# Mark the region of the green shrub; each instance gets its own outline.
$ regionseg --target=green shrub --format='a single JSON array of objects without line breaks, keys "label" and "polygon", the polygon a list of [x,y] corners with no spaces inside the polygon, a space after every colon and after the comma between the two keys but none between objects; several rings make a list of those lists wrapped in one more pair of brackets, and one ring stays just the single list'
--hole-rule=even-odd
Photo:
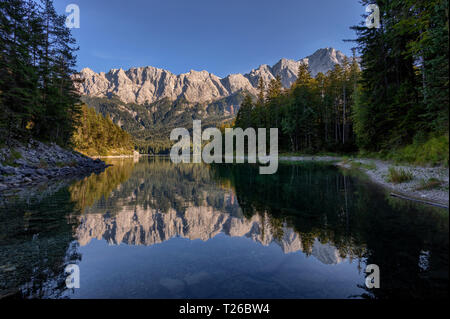
[{"label": "green shrub", "polygon": [[443,165],[448,167],[449,163],[449,135],[435,136],[426,139],[423,134],[416,134],[413,143],[404,147],[394,150],[383,150],[379,152],[368,152],[361,150],[358,156],[362,158],[375,158],[385,160],[392,160],[398,163],[406,163],[420,165]]},{"label": "green shrub", "polygon": [[393,167],[390,167],[389,170],[387,180],[395,184],[406,182],[411,180],[414,178],[412,173],[404,170],[405,169],[397,169]]},{"label": "green shrub", "polygon": [[448,136],[433,137],[429,138],[426,142],[422,142],[423,138],[417,138],[414,143],[407,146],[391,154],[391,159],[400,162],[406,162],[421,165],[428,164],[435,165],[439,165],[439,164],[448,166],[449,160],[449,137]]}]

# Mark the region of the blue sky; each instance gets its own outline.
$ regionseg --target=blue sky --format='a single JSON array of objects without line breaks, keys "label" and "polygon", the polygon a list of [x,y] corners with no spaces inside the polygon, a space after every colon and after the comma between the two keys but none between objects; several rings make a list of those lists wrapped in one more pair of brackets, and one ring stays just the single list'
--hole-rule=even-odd
[{"label": "blue sky", "polygon": [[80,48],[78,55],[78,70],[88,67],[97,72],[106,71],[112,68],[127,68],[149,65],[166,69],[176,74],[187,72],[192,69],[197,70],[206,70],[219,76],[225,76],[231,73],[245,73],[262,64],[274,64],[281,58],[301,59],[320,48],[333,47],[350,55],[353,43],[343,43],[343,39],[354,38],[354,32],[348,28],[360,22],[364,9],[357,0],[178,0],[54,0],[58,12],[62,14],[69,3],[79,4],[81,15],[81,28],[72,30]]}]

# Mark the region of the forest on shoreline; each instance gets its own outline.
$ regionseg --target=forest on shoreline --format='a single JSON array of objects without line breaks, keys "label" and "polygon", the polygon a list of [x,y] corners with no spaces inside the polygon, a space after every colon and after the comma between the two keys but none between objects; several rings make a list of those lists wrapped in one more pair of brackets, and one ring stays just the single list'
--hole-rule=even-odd
[{"label": "forest on shoreline", "polygon": [[[419,164],[448,164],[449,141],[448,134],[449,103],[448,74],[449,42],[448,33],[448,2],[443,0],[422,1],[414,0],[375,1],[380,9],[380,28],[366,28],[364,19],[360,25],[351,27],[356,33],[356,47],[352,58],[325,74],[319,73],[314,79],[310,75],[306,65],[300,66],[297,81],[288,89],[283,89],[279,77],[267,84],[260,80],[258,98],[246,95],[233,127],[274,127],[279,128],[279,145],[283,152],[314,154],[322,152],[353,153]],[[366,6],[374,1],[362,0],[362,4]]]},{"label": "forest on shoreline", "polygon": [[[323,153],[356,154],[419,164],[448,164],[448,107],[449,103],[448,76],[448,2],[443,0],[397,0],[385,1],[377,0],[380,11],[380,28],[367,28],[364,18],[360,25],[351,27],[356,34],[353,56],[325,74],[320,73],[315,77],[310,76],[307,65],[300,65],[296,82],[288,89],[284,89],[279,78],[267,83],[260,81],[258,96],[245,95],[235,121],[226,125],[244,128],[253,127],[279,128],[279,151],[287,153],[318,154]],[[76,42],[65,23],[65,16],[56,14],[52,1],[0,0],[0,9],[0,145],[9,145],[11,140],[26,140],[32,138],[82,150],[87,153],[112,154],[116,149],[128,152],[136,147],[142,152],[165,152],[172,145],[162,128],[191,122],[198,105],[190,113],[184,112],[178,117],[155,114],[160,120],[157,125],[149,120],[145,130],[137,129],[131,118],[121,124],[110,121],[117,103],[113,103],[105,109],[103,100],[87,99],[87,103],[92,110],[83,105],[75,88]],[[173,106],[170,101],[162,101],[158,103],[163,111]],[[207,125],[224,125],[218,115]],[[135,106],[140,113],[149,113],[145,106]],[[362,0],[361,5],[366,6],[374,1]],[[183,101],[178,101],[177,107],[184,108]],[[180,112],[174,106],[170,114]],[[96,115],[93,109],[103,115]]]},{"label": "forest on shoreline", "polygon": [[31,1],[23,0],[0,0],[0,146],[10,146],[15,141],[25,141],[32,139],[48,142],[54,142],[66,148],[74,148],[90,155],[108,155],[117,151],[126,151],[129,155],[134,149],[131,137],[119,127],[103,116],[98,116],[81,103],[79,95],[75,88],[73,75],[76,71],[76,52],[78,48],[69,28],[65,25],[66,17],[56,13],[52,0]]}]

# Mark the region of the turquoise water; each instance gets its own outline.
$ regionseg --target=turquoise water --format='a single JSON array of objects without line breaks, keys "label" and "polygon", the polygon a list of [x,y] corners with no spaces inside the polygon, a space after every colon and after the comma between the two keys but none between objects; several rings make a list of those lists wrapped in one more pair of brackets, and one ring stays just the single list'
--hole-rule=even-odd
[{"label": "turquoise water", "polygon": [[[384,191],[360,176],[323,164],[306,163],[281,165],[276,175],[259,175],[259,167],[250,165],[223,165],[173,164],[166,158],[145,157],[136,162],[132,160],[115,160],[104,173],[73,182],[50,185],[27,195],[23,193],[0,203],[0,295],[31,298],[437,298],[448,296],[448,211],[389,197]],[[368,289],[365,285],[365,268],[370,263],[380,267],[380,289]],[[80,268],[80,289],[67,289],[65,267],[74,263]]]}]

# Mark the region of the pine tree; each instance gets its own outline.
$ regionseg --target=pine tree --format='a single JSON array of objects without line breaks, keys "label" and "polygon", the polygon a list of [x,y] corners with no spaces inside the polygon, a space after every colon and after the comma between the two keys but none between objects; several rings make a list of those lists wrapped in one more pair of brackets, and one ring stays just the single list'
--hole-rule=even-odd
[{"label": "pine tree", "polygon": [[8,141],[13,138],[24,139],[31,137],[54,141],[63,145],[67,143],[76,123],[78,108],[78,97],[74,88],[72,76],[75,72],[74,67],[76,62],[74,40],[65,24],[65,17],[57,15],[51,0],[43,0],[40,4],[34,1],[16,0],[0,0],[0,19],[2,27],[0,29],[0,100],[2,111],[0,118],[0,136]]},{"label": "pine tree", "polygon": [[404,6],[411,9],[406,11],[405,17],[394,26],[398,33],[402,34],[404,30],[413,29],[418,37],[407,44],[406,54],[411,57],[418,63],[419,67],[421,80],[419,84],[419,90],[423,99],[422,102],[425,107],[424,114],[421,114],[422,129],[429,131],[436,131],[442,134],[448,132],[448,114],[449,94],[449,69],[448,65],[449,53],[448,7],[448,1],[438,0],[420,1],[405,0]]},{"label": "pine tree", "polygon": [[32,108],[36,94],[37,86],[37,80],[35,70],[30,60],[30,44],[31,38],[28,28],[30,21],[29,13],[32,8],[32,3],[26,3],[20,0],[10,0],[6,1],[2,0],[0,4],[1,37],[0,44],[1,55],[0,56],[0,90],[1,94],[0,101],[2,108],[2,112],[0,129],[6,131],[1,136],[6,138],[9,144],[10,138],[21,138],[27,135],[27,125],[32,118]]},{"label": "pine tree", "polygon": [[268,86],[267,92],[266,94],[267,98],[265,110],[265,123],[266,123],[265,127],[279,127],[279,121],[280,105],[283,104],[281,100],[282,93],[282,89],[281,77],[277,74],[276,78],[271,80]]},{"label": "pine tree", "polygon": [[260,77],[258,83],[257,90],[258,88],[258,94],[257,105],[259,106],[263,106],[265,102],[265,85],[264,81],[262,77]]},{"label": "pine tree", "polygon": [[311,76],[309,70],[308,64],[307,64],[303,62],[299,65],[298,73],[297,74],[297,78],[294,85],[297,86],[308,86],[311,80]]},{"label": "pine tree", "polygon": [[253,102],[252,98],[250,94],[246,94],[238,112],[236,119],[235,126],[238,127],[245,129],[253,126],[252,120]]},{"label": "pine tree", "polygon": [[[393,0],[388,2],[384,1],[375,1],[380,8],[381,20],[381,29],[369,29],[362,25],[353,27],[357,34],[358,49],[361,55],[362,74],[354,114],[359,146],[369,150],[393,149],[411,143],[416,135],[425,132],[448,132],[448,108],[442,106],[448,103],[448,1]],[[363,0],[363,5],[373,2]]]},{"label": "pine tree", "polygon": [[277,98],[281,95],[282,89],[281,77],[278,75],[277,74],[276,78],[271,80],[268,87],[267,92],[267,100],[269,101],[273,100]]}]

